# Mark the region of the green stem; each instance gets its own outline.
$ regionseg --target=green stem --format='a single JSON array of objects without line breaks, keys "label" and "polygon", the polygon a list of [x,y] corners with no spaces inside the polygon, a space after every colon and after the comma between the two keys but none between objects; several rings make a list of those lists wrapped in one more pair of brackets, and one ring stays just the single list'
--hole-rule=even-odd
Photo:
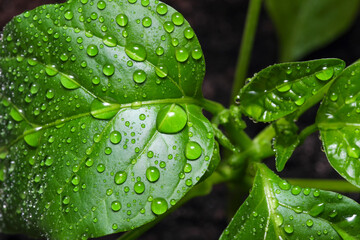
[{"label": "green stem", "polygon": [[303,187],[316,188],[330,191],[348,193],[360,193],[360,188],[357,187],[344,180],[319,179],[287,179],[289,183],[293,185],[297,185]]},{"label": "green stem", "polygon": [[304,130],[303,129],[299,135],[299,137],[301,144],[302,144],[305,139],[310,135],[315,132],[318,131],[318,127],[317,124],[313,124],[307,127]]},{"label": "green stem", "polygon": [[201,105],[205,110],[209,112],[215,116],[219,115],[220,113],[226,109],[223,105],[217,102],[210,100],[206,99],[203,99],[199,100],[199,105]]},{"label": "green stem", "polygon": [[247,14],[246,23],[244,30],[243,35],[241,46],[239,53],[237,66],[236,69],[231,101],[232,102],[235,97],[239,92],[239,91],[244,84],[246,77],[251,56],[252,49],[258,22],[260,12],[262,3],[262,0],[250,0]]}]

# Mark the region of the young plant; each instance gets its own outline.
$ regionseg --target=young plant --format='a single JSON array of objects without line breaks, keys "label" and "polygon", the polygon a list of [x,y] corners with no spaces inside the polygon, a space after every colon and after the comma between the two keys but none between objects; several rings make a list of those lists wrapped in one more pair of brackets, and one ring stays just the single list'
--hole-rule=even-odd
[{"label": "young plant", "polygon": [[[214,184],[253,180],[252,191],[219,239],[360,239],[360,206],[355,201],[336,193],[306,187],[294,186],[279,177],[260,161],[275,154],[277,171],[282,171],[293,152],[310,134],[319,130],[329,162],[351,185],[343,181],[334,181],[334,187],[351,191],[360,186],[359,168],[360,148],[358,136],[360,125],[358,99],[360,71],[360,63],[356,62],[345,69],[345,63],[338,58],[276,64],[259,72],[243,87],[261,1],[251,0],[234,90],[235,102],[227,109],[220,104],[203,98],[201,89],[205,71],[204,56],[194,31],[181,14],[169,6],[157,0],[70,0],[63,4],[46,5],[17,16],[4,28],[0,51],[1,84],[0,129],[0,231],[7,233],[22,233],[35,238],[62,239],[88,239],[126,231],[119,239],[135,239],[185,202],[195,197],[209,193]],[[295,122],[305,111],[321,101],[316,123],[300,131]],[[271,123],[256,138],[250,139],[244,131],[246,126],[242,119],[243,114],[256,121]],[[293,49],[288,46],[283,49],[283,59],[296,58],[315,47],[318,42],[300,52],[290,53]],[[227,153],[220,163],[219,143]],[[203,115],[202,109],[212,114],[211,121]]]}]

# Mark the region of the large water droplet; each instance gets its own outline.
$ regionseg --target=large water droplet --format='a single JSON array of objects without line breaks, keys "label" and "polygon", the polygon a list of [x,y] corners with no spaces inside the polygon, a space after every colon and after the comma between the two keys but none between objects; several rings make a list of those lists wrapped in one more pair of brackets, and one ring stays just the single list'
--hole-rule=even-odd
[{"label": "large water droplet", "polygon": [[73,76],[63,75],[61,75],[60,81],[63,87],[67,89],[72,90],[76,89],[80,87],[79,84],[75,81]]},{"label": "large water droplet", "polygon": [[187,115],[184,109],[178,105],[176,104],[171,104],[173,105],[168,105],[162,108],[158,113],[156,122],[158,131],[162,133],[164,133],[171,134],[180,132],[186,125],[187,121]]},{"label": "large water droplet", "polygon": [[167,77],[168,75],[168,70],[166,66],[160,65],[156,67],[156,73],[158,77],[163,78]]},{"label": "large water droplet", "polygon": [[119,14],[118,16],[117,14],[116,20],[117,24],[122,27],[125,27],[128,23],[128,17],[124,14]]},{"label": "large water droplet", "polygon": [[286,80],[280,85],[276,86],[276,88],[278,91],[284,93],[282,92],[286,92],[290,90],[292,85],[291,84],[288,80]]},{"label": "large water droplet", "polygon": [[93,57],[97,55],[99,51],[97,46],[93,44],[92,44],[88,46],[87,49],[87,54],[91,57]]},{"label": "large water droplet", "polygon": [[117,212],[121,210],[121,206],[122,207],[120,202],[118,201],[113,201],[111,205],[111,209],[115,212]]},{"label": "large water droplet", "polygon": [[188,60],[189,56],[189,52],[186,48],[182,47],[178,48],[177,47],[175,54],[177,61],[182,62],[184,62]]},{"label": "large water droplet", "polygon": [[134,82],[138,83],[139,84],[144,83],[146,81],[147,75],[143,70],[136,70],[133,75],[133,78]]},{"label": "large water droplet", "polygon": [[141,62],[146,60],[147,54],[145,47],[139,44],[134,43],[130,43],[126,45],[125,50],[126,53],[128,57],[135,61]]},{"label": "large water droplet", "polygon": [[55,65],[47,65],[45,69],[45,71],[47,74],[47,75],[52,77],[57,75],[58,74],[58,70],[57,70]]},{"label": "large water droplet", "polygon": [[349,146],[347,148],[347,153],[349,157],[358,159],[360,156],[360,148],[356,146],[357,147],[353,147]]},{"label": "large water droplet", "polygon": [[30,130],[30,132],[25,131],[24,136],[25,134],[24,138],[25,142],[32,147],[36,147],[40,145],[41,132],[36,130]]},{"label": "large water droplet", "polygon": [[153,166],[151,167],[149,167],[146,171],[146,176],[149,182],[155,182],[159,179],[160,175],[160,173],[159,169]]},{"label": "large water droplet", "polygon": [[309,210],[309,214],[313,217],[316,217],[320,215],[320,214],[324,212],[325,208],[325,204],[323,203],[319,203],[321,204],[318,204],[312,207],[310,211]]},{"label": "large water droplet", "polygon": [[182,14],[178,12],[177,12],[173,14],[172,17],[172,21],[175,25],[180,26],[184,23],[184,18]]},{"label": "large water droplet", "polygon": [[284,220],[283,216],[279,213],[280,214],[276,214],[275,217],[275,222],[278,227],[282,225],[284,221]]},{"label": "large water droplet", "polygon": [[117,39],[112,36],[106,36],[103,38],[103,42],[106,46],[110,47],[114,47],[117,46]]},{"label": "large water droplet", "polygon": [[91,107],[91,114],[94,118],[107,120],[112,118],[116,115],[119,110],[119,105],[115,104],[105,103],[97,99],[96,99],[92,102]]},{"label": "large water droplet", "polygon": [[292,234],[294,231],[294,229],[292,225],[288,224],[284,226],[284,231],[289,234]]},{"label": "large water droplet", "polygon": [[316,72],[316,76],[319,80],[323,81],[327,81],[331,79],[333,77],[334,73],[334,68],[330,68],[324,67],[323,70],[317,73]]},{"label": "large water droplet", "polygon": [[200,145],[196,142],[191,141],[187,143],[185,150],[185,157],[190,160],[194,160],[198,159],[201,155],[202,153],[202,149]]},{"label": "large water droplet", "polygon": [[112,133],[111,131],[110,138],[111,143],[116,144],[120,143],[120,142],[122,138],[122,136],[120,132],[118,131],[113,131]]},{"label": "large water droplet", "polygon": [[126,181],[127,177],[127,173],[124,171],[120,171],[116,173],[114,177],[114,180],[116,184],[120,185],[124,183]]},{"label": "large water droplet", "polygon": [[145,190],[145,184],[143,182],[139,181],[135,183],[134,187],[134,191],[138,194],[142,194]]},{"label": "large water droplet", "polygon": [[143,26],[147,28],[151,26],[152,25],[152,21],[151,18],[147,17],[143,18],[142,22]]},{"label": "large water droplet", "polygon": [[10,112],[10,116],[16,121],[19,122],[23,120],[23,116],[21,115],[19,111],[14,108],[12,108]]},{"label": "large water droplet", "polygon": [[168,11],[168,9],[167,5],[163,4],[165,3],[161,3],[159,4],[158,4],[156,9],[157,13],[161,15],[165,15]]},{"label": "large water droplet", "polygon": [[152,212],[157,215],[160,215],[166,212],[168,208],[168,204],[166,200],[162,198],[156,198],[152,200],[151,208]]},{"label": "large water droplet", "polygon": [[113,75],[115,71],[115,68],[113,64],[105,64],[103,67],[103,71],[104,75],[109,77]]}]

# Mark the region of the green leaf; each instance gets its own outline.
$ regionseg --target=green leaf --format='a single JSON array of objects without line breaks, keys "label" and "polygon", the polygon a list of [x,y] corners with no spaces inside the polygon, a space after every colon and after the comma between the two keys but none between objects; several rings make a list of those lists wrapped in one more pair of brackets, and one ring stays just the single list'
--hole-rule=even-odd
[{"label": "green leaf", "polygon": [[300,140],[298,134],[297,135],[298,129],[297,125],[293,121],[289,121],[285,119],[281,119],[273,123],[276,134],[273,143],[273,148],[275,152],[276,162],[276,168],[280,173],[284,169],[285,165],[289,159],[292,155],[297,146],[300,144]]},{"label": "green leaf", "polygon": [[346,69],[338,78],[330,88],[326,97],[319,108],[316,121],[320,130],[321,137],[328,160],[336,171],[351,183],[359,187],[360,185],[360,165],[359,161],[360,155],[359,139],[360,123],[360,99],[359,95],[360,89],[359,79],[360,75],[360,62],[357,62]]},{"label": "green leaf", "polygon": [[250,81],[240,92],[240,102],[244,113],[256,121],[266,122],[273,121],[290,114],[296,111],[302,107],[314,102],[317,97],[317,93],[322,94],[323,90],[328,88],[337,75],[344,69],[345,63],[339,59],[321,59],[312,61],[289,63],[277,64],[266,68],[255,75]]},{"label": "green leaf", "polygon": [[6,232],[18,232],[34,236],[55,239],[85,239],[133,229],[153,220],[173,206],[206,174],[214,170],[218,161],[218,150],[211,123],[203,116],[201,104],[203,100],[201,89],[205,65],[200,45],[192,29],[182,15],[163,3],[155,1],[103,1],[73,0],[63,4],[43,6],[16,17],[5,27],[0,45],[1,90],[0,101],[0,165],[6,168],[0,176],[0,230]]},{"label": "green leaf", "polygon": [[268,240],[281,239],[313,239],[326,240],[330,239],[337,240],[345,239],[354,240],[360,238],[360,230],[358,227],[360,223],[360,205],[348,198],[336,193],[314,189],[292,186],[287,182],[281,179],[265,166],[259,164],[252,191],[248,198],[238,211],[229,225],[220,238],[221,240],[232,239]]},{"label": "green leaf", "polygon": [[297,60],[333,41],[346,31],[352,24],[357,16],[360,0],[330,0],[324,1],[302,0],[268,0],[265,1],[267,9],[273,21],[277,31],[280,42],[280,58],[282,62]]}]

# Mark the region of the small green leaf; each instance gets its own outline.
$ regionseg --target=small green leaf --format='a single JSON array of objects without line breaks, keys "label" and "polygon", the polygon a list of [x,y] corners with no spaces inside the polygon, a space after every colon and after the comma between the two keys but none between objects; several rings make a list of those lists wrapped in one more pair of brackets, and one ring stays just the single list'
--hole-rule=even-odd
[{"label": "small green leaf", "polygon": [[326,96],[319,109],[316,121],[320,130],[321,137],[327,157],[334,169],[347,180],[358,187],[360,186],[360,150],[359,139],[360,127],[360,86],[359,82],[360,74],[360,61],[349,67],[341,74],[330,88]]},{"label": "small green leaf", "polygon": [[282,62],[298,60],[317,49],[331,42],[341,35],[351,26],[357,15],[360,1],[358,0],[329,0],[325,1],[303,0],[265,0],[267,9],[275,25],[280,42],[280,58]]},{"label": "small green leaf", "polygon": [[205,64],[200,45],[188,22],[172,8],[157,1],[144,1],[128,0],[106,1],[71,0],[66,3],[43,6],[16,17],[5,27],[0,45],[0,89],[0,231],[18,233],[50,239],[87,239],[133,229],[152,221],[175,205],[192,187],[214,171],[219,161],[219,152],[211,123],[203,116],[201,104],[203,100],[201,89],[205,71]]},{"label": "small green leaf", "polygon": [[243,110],[247,115],[256,121],[266,122],[273,121],[290,114],[294,112],[311,101],[313,97],[324,88],[328,87],[339,73],[343,70],[345,64],[342,60],[336,59],[322,59],[310,61],[290,63],[276,64],[265,69],[256,74],[250,81],[240,92],[240,103]]},{"label": "small green leaf", "polygon": [[289,121],[285,119],[281,119],[273,123],[276,134],[273,143],[273,148],[275,152],[276,160],[276,168],[280,173],[284,169],[285,165],[293,153],[296,148],[300,143],[300,140],[297,133],[298,129],[297,125],[292,121]]},{"label": "small green leaf", "polygon": [[340,240],[344,239],[355,240],[360,238],[360,230],[358,227],[360,223],[360,205],[348,198],[336,193],[314,189],[292,186],[287,182],[281,179],[265,166],[259,164],[252,191],[246,201],[240,208],[229,225],[220,238],[221,240],[232,239],[268,240],[281,239],[307,239]]}]

